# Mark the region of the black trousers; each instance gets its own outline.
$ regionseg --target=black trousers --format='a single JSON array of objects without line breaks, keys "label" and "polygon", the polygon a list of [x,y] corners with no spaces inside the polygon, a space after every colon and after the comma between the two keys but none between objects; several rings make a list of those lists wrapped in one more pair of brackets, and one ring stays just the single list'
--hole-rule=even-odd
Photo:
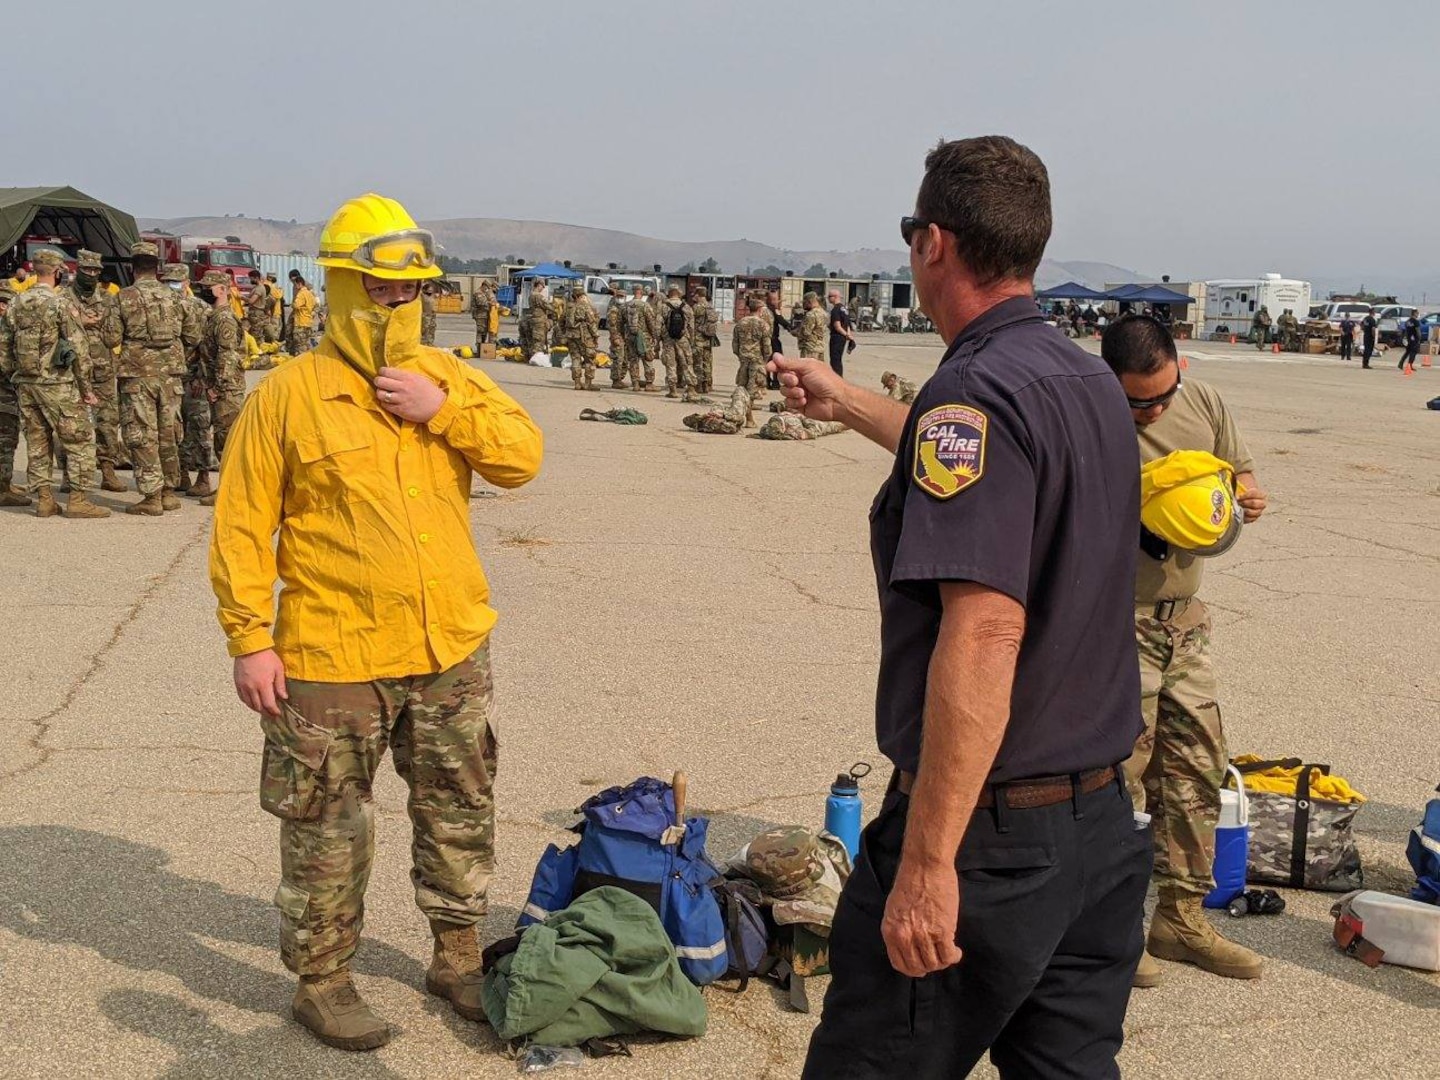
[{"label": "black trousers", "polygon": [[1365,335],[1363,339],[1362,348],[1362,364],[1367,367],[1374,352],[1375,344],[1375,339],[1373,335]]},{"label": "black trousers", "polygon": [[896,1077],[917,1080],[966,1077],[987,1049],[1001,1077],[1088,1080],[1120,1076],[1116,1062],[1134,972],[1143,949],[1143,903],[1152,867],[1151,831],[1135,829],[1131,803],[1122,781],[1050,808],[977,810],[957,857],[962,910],[956,939],[964,956],[957,966],[916,980],[892,968],[881,934],[881,921],[899,861],[909,799],[895,791],[888,795],[878,818],[865,830],[856,866],[840,897],[830,941],[831,984],[803,1071],[807,1080]]},{"label": "black trousers", "polygon": [[1399,364],[1397,369],[1402,369],[1407,365],[1412,365],[1418,355],[1419,343],[1417,342],[1412,343],[1406,342],[1405,351]]},{"label": "black trousers", "polygon": [[832,337],[829,342],[829,359],[830,365],[836,374],[843,377],[843,361],[848,339],[841,337]]},{"label": "black trousers", "polygon": [[1353,359],[1353,349],[1354,343],[1352,337],[1342,335],[1340,342],[1340,360],[1349,360]]}]

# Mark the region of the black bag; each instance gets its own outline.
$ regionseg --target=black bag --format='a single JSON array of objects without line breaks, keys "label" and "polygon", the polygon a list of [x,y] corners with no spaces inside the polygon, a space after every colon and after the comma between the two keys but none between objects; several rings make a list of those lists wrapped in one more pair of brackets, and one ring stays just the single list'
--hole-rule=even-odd
[{"label": "black bag", "polygon": [[669,308],[666,325],[666,331],[669,339],[678,341],[685,337],[685,312],[683,306],[677,304]]}]

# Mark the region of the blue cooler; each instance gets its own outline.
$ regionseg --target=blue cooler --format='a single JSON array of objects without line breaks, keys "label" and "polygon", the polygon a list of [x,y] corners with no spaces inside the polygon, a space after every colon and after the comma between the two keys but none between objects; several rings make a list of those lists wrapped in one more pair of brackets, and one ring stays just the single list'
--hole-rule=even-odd
[{"label": "blue cooler", "polygon": [[1248,808],[1242,775],[1233,765],[1227,769],[1234,780],[1235,790],[1225,787],[1220,790],[1221,807],[1216,835],[1213,869],[1215,888],[1202,900],[1206,908],[1225,909],[1231,900],[1245,891],[1249,840]]}]

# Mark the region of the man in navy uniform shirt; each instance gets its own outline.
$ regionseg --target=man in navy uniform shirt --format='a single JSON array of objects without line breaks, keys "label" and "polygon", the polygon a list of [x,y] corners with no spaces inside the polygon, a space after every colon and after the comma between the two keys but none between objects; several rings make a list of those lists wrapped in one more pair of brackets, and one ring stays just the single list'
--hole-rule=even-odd
[{"label": "man in navy uniform shirt", "polygon": [[914,215],[901,220],[920,303],[950,347],[912,407],[848,384],[821,362],[774,359],[789,406],[817,420],[840,420],[895,453],[895,465],[871,509],[871,544],[880,595],[882,645],[876,709],[878,743],[896,769],[839,904],[830,943],[832,982],[806,1064],[806,1077],[963,1077],[987,1050],[1003,1077],[1114,1077],[1132,976],[1142,949],[1142,904],[1151,867],[1150,833],[1138,829],[1120,770],[1141,728],[1132,595],[1139,530],[1138,459],[1127,401],[1104,364],[1046,325],[1033,300],[1033,278],[1052,227],[1048,175],[1037,155],[1005,137],[944,141],[928,155]]}]

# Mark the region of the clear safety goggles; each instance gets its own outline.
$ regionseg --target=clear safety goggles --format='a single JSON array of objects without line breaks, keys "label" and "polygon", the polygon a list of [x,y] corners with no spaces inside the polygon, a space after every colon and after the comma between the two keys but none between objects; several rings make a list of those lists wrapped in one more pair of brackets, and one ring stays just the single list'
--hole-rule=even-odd
[{"label": "clear safety goggles", "polygon": [[419,228],[399,231],[370,238],[356,247],[348,256],[355,263],[364,268],[401,271],[413,266],[428,269],[436,264],[433,233]]}]

